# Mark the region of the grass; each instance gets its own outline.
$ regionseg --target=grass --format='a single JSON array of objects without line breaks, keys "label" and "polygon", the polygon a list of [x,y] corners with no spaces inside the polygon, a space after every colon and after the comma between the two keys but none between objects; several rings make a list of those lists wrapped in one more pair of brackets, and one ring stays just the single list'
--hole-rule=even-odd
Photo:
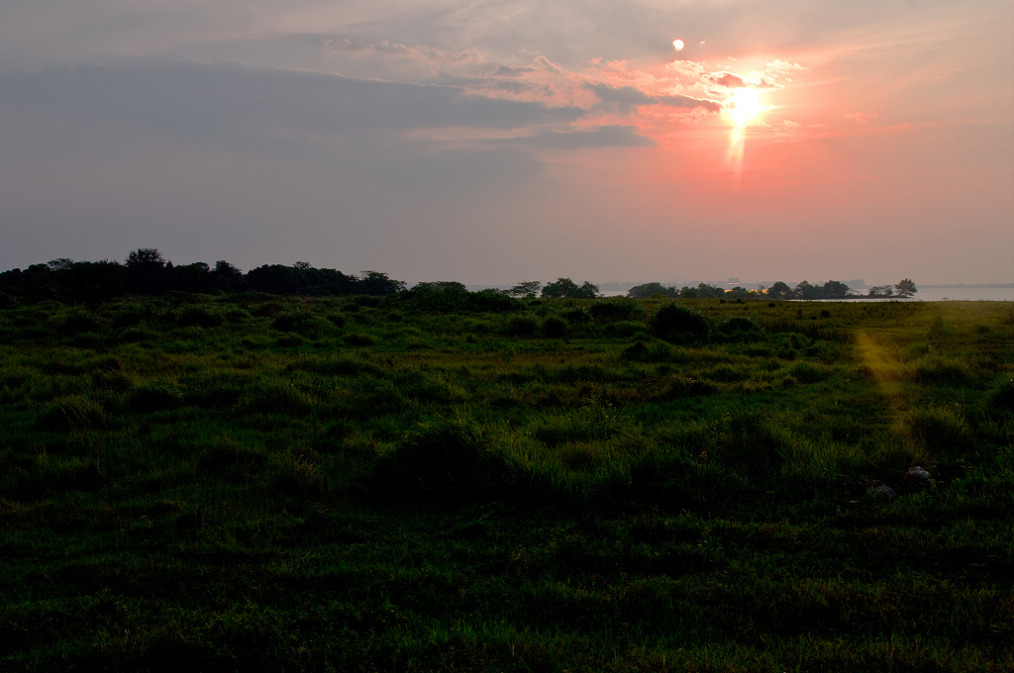
[{"label": "grass", "polygon": [[[999,671],[1014,668],[1010,648],[1014,538],[1010,493],[1014,480],[1014,309],[1004,303],[808,303],[689,301],[532,300],[501,312],[429,310],[402,302],[288,298],[248,294],[119,300],[89,308],[50,303],[0,311],[0,630],[0,668],[13,671],[225,669],[315,671],[814,671]],[[889,503],[866,494],[871,478],[890,484],[901,494]],[[931,471],[932,483],[906,485],[901,476],[914,464]]]}]

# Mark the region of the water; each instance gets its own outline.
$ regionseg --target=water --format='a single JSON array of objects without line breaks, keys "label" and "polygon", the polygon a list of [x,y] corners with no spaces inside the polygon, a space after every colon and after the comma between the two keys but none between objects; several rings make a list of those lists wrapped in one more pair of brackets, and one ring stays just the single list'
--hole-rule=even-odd
[{"label": "water", "polygon": [[[918,287],[918,292],[909,300],[922,301],[1009,301],[1014,302],[1014,286],[1008,287],[989,286],[985,287],[961,286],[934,286]],[[615,297],[626,296],[627,291],[607,291],[600,293],[605,297]],[[895,300],[898,298],[886,298],[883,300]]]},{"label": "water", "polygon": [[930,287],[920,288],[913,299],[925,301],[1014,301],[1014,287],[979,287],[957,286],[934,286]]}]

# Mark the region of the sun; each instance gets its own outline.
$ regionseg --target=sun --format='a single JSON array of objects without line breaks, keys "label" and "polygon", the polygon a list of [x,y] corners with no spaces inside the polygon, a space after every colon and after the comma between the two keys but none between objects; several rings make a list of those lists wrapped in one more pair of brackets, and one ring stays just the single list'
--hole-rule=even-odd
[{"label": "sun", "polygon": [[725,111],[736,126],[741,128],[755,121],[766,109],[761,100],[759,91],[751,87],[740,87],[733,90],[732,97],[725,102]]}]

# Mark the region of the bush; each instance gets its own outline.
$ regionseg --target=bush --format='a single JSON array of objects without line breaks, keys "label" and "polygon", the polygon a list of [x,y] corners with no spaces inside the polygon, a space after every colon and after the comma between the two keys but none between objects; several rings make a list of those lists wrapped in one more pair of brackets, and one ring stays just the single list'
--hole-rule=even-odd
[{"label": "bush", "polygon": [[74,308],[56,321],[58,329],[63,333],[67,334],[76,335],[84,333],[99,333],[102,329],[102,322],[93,314],[87,310]]},{"label": "bush", "polygon": [[173,382],[154,380],[145,383],[133,389],[128,400],[131,409],[138,412],[151,412],[175,408],[182,403],[182,395]]},{"label": "bush", "polygon": [[38,422],[39,429],[50,431],[69,431],[82,430],[103,425],[106,419],[106,412],[99,403],[79,395],[74,395],[55,399],[41,416]]},{"label": "bush", "polygon": [[427,494],[438,496],[473,495],[487,493],[503,482],[505,471],[504,461],[491,450],[478,427],[462,419],[446,420],[426,420],[406,434],[395,450],[381,461],[375,475],[374,485],[385,490],[391,489],[400,494],[417,496]]},{"label": "bush", "polygon": [[519,337],[529,337],[535,334],[538,329],[538,322],[533,318],[525,316],[518,316],[510,319],[505,326],[504,331],[508,336]]},{"label": "bush", "polygon": [[613,322],[638,319],[642,317],[644,312],[640,305],[632,299],[621,299],[610,301],[600,301],[595,303],[590,307],[589,312],[592,318],[597,322],[609,323]]},{"label": "bush", "polygon": [[758,340],[763,336],[763,328],[752,319],[745,317],[734,317],[726,320],[719,324],[717,330],[718,334],[726,341],[731,341],[750,342]]},{"label": "bush", "polygon": [[549,338],[564,338],[569,332],[569,324],[563,319],[556,317],[549,317],[542,324],[542,335]]},{"label": "bush", "polygon": [[225,323],[223,316],[213,313],[206,308],[201,306],[193,306],[184,309],[179,313],[176,319],[177,325],[181,327],[188,327],[193,326],[205,328],[210,328],[219,326]]},{"label": "bush", "polygon": [[672,303],[662,307],[650,321],[650,330],[653,335],[666,341],[677,343],[695,342],[701,340],[707,336],[710,330],[709,322],[702,314],[695,310],[686,306]]},{"label": "bush", "polygon": [[989,400],[992,407],[998,410],[1005,411],[1014,412],[1014,378],[1008,378],[999,382],[992,390]]}]

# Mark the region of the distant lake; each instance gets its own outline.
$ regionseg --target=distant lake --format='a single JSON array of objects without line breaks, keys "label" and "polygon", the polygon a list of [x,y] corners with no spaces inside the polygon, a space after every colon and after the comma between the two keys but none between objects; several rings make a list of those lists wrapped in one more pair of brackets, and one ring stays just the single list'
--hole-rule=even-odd
[{"label": "distant lake", "polygon": [[[921,287],[917,286],[917,293],[909,300],[920,301],[1009,301],[1014,302],[1014,286],[1008,287],[989,286],[985,287],[963,286],[929,286]],[[601,296],[609,297],[626,296],[626,291],[604,291]]]},{"label": "distant lake", "polygon": [[913,298],[925,301],[942,301],[946,300],[959,301],[1014,301],[1014,287],[998,287],[994,286],[986,287],[956,286],[930,286],[919,289]]}]

